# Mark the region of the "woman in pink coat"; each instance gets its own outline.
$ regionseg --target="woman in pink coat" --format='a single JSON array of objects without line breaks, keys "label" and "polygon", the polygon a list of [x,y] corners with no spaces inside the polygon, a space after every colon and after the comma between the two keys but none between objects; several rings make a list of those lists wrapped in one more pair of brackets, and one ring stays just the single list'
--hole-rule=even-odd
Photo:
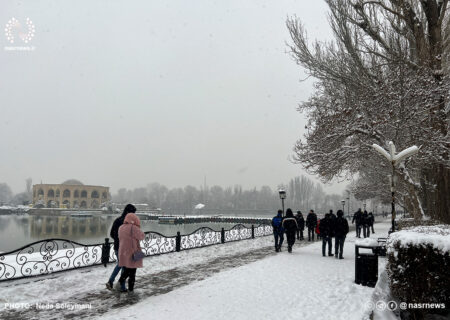
[{"label": "woman in pink coat", "polygon": [[144,239],[145,235],[140,228],[140,221],[136,214],[132,213],[128,213],[125,218],[123,225],[120,226],[118,234],[119,238],[119,248],[118,252],[119,256],[119,266],[125,268],[119,280],[122,292],[126,292],[125,282],[128,277],[128,291],[133,291],[135,282],[136,268],[142,268],[143,264],[142,259],[138,261],[133,261],[133,253],[141,249],[139,241]]}]

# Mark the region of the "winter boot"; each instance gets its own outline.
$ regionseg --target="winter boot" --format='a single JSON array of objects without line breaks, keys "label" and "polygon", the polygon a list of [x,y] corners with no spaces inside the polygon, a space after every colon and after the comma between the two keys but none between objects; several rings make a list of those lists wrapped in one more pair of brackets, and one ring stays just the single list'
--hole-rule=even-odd
[{"label": "winter boot", "polygon": [[108,290],[112,290],[113,288],[113,283],[109,281],[106,283],[106,287]]},{"label": "winter boot", "polygon": [[133,292],[135,283],[135,280],[129,279],[128,284],[128,290],[129,292]]},{"label": "winter boot", "polygon": [[288,246],[288,252],[291,253],[292,253],[292,246]]},{"label": "winter boot", "polygon": [[119,280],[120,286],[120,287],[119,291],[122,292],[126,292],[128,291],[126,287],[125,286],[125,280]]}]

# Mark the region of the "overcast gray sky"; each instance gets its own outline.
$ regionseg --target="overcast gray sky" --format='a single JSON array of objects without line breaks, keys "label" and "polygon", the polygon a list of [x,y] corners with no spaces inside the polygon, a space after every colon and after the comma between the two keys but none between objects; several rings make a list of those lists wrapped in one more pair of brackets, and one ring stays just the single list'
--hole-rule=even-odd
[{"label": "overcast gray sky", "polygon": [[[285,24],[287,16],[298,15],[307,27],[311,39],[329,39],[331,33],[326,16],[326,6],[323,1],[291,0],[210,0],[38,1],[15,1],[1,0],[0,5],[0,50],[1,71],[0,76],[0,151],[1,155],[0,182],[7,182],[16,193],[25,189],[25,178],[32,177],[34,183],[59,183],[72,177],[88,184],[111,186],[113,193],[120,187],[135,188],[157,181],[170,187],[202,184],[205,175],[208,185],[230,186],[239,183],[245,188],[267,185],[273,187],[305,172],[288,161],[295,141],[302,135],[306,120],[296,110],[297,103],[308,98],[312,91],[312,82],[299,82],[305,75],[287,53],[286,41],[290,40]],[[22,27],[13,29],[16,35],[15,46],[36,46],[33,52],[5,51],[4,47],[13,45],[8,42],[3,30],[12,16],[22,23]],[[35,26],[35,35],[29,44],[24,44],[17,36],[20,31],[27,31],[25,22],[28,16]],[[340,190],[339,186],[333,186],[332,191]]]}]

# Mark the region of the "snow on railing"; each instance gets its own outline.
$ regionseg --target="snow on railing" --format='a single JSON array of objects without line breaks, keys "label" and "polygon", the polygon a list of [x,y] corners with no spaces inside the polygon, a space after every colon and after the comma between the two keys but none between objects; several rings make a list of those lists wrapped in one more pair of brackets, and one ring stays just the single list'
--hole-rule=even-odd
[{"label": "snow on railing", "polygon": [[[116,258],[112,245],[107,237],[104,243],[99,244],[87,245],[64,239],[48,239],[34,242],[16,250],[0,254],[0,281],[12,280],[48,274],[93,266],[115,262]],[[145,256],[150,256],[163,254],[235,241],[265,236],[272,234],[272,226],[265,224],[249,227],[239,224],[228,230],[223,228],[219,231],[206,227],[202,227],[187,235],[182,235],[178,232],[176,236],[166,236],[156,232],[145,232],[146,236],[140,243]]]}]

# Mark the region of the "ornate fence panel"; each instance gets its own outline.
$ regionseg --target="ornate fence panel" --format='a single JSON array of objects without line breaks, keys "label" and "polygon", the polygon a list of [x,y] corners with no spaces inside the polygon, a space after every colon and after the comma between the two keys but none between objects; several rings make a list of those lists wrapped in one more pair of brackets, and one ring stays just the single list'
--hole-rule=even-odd
[{"label": "ornate fence panel", "polygon": [[[17,279],[92,266],[118,261],[112,245],[108,240],[101,244],[87,245],[64,239],[48,239],[35,242],[16,250],[0,254],[0,281]],[[216,231],[207,227],[202,227],[190,234],[173,236],[168,237],[156,232],[146,232],[146,238],[140,242],[142,250],[146,256],[158,255],[177,251],[203,247],[223,243],[255,238],[272,234],[272,226],[263,224],[257,226],[247,227],[241,223],[227,230]],[[102,250],[105,255],[102,257]]]},{"label": "ornate fence panel", "polygon": [[189,235],[185,235],[181,237],[181,250],[184,250],[212,245],[221,243],[221,231],[215,231],[212,229],[207,227],[203,227],[198,229]]},{"label": "ornate fence panel", "polygon": [[146,232],[146,238],[140,242],[142,250],[145,254],[147,256],[162,254],[171,252],[175,251],[175,237],[168,237],[156,232]]},{"label": "ornate fence panel", "polygon": [[16,250],[6,253],[0,254],[0,280],[16,279],[20,278],[47,274],[60,271],[85,267],[101,264],[102,244],[92,245],[86,245],[63,239],[49,239],[35,242]]},{"label": "ornate fence panel", "polygon": [[271,226],[269,225],[260,225],[256,227],[255,228],[255,237],[259,237],[264,236],[271,235],[273,234],[273,230]]},{"label": "ornate fence panel", "polygon": [[247,227],[241,224],[238,224],[231,229],[225,231],[225,242],[237,241],[251,238],[252,236],[251,228],[247,228]]}]

